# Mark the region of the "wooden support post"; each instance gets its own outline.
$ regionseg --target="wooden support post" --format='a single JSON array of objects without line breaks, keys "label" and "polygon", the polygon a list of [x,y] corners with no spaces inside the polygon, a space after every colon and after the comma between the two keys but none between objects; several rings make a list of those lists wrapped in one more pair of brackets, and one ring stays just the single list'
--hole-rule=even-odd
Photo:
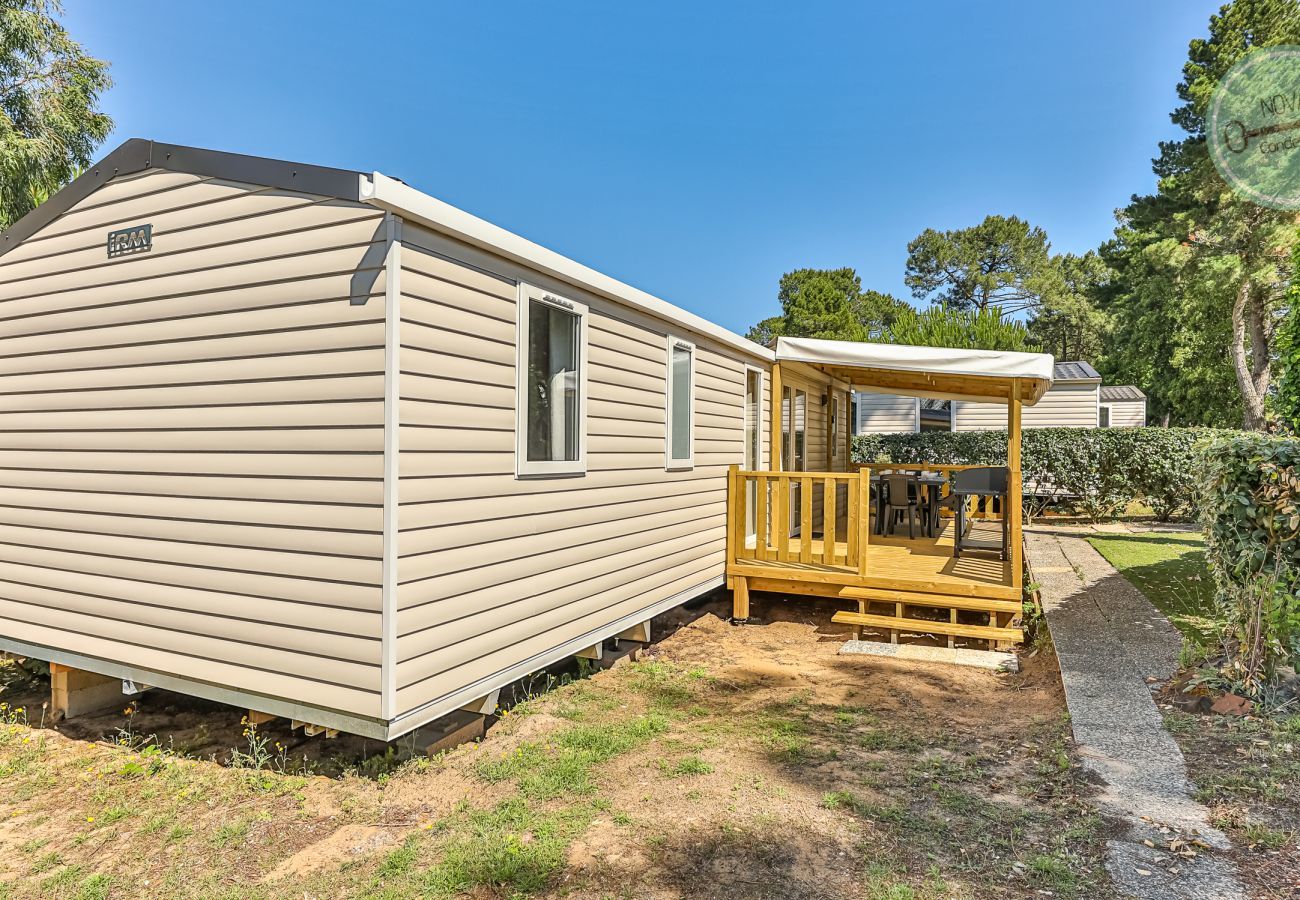
[{"label": "wooden support post", "polygon": [[319,726],[308,723],[303,723],[303,732],[308,736],[324,735],[326,739],[332,739],[338,736],[338,732],[336,729],[330,729],[323,726]]},{"label": "wooden support post", "polygon": [[51,711],[55,720],[63,719],[121,708],[131,700],[124,698],[122,680],[74,668],[56,663],[50,663],[51,689]]},{"label": "wooden support post", "polygon": [[249,725],[259,726],[268,723],[278,718],[276,715],[250,709],[246,713],[246,720]]},{"label": "wooden support post", "polygon": [[[896,618],[901,619],[905,618],[905,605],[901,602],[895,603],[895,614]],[[893,644],[899,644],[899,630],[896,628],[890,628],[890,642]]]},{"label": "wooden support post", "polygon": [[771,400],[769,462],[769,466],[772,471],[780,471],[782,467],[782,415],[783,389],[781,364],[777,362],[772,365],[771,376]]},{"label": "wooden support post", "polygon": [[733,597],[733,621],[739,623],[747,621],[750,616],[750,609],[748,583],[748,579],[742,575],[734,578]]},{"label": "wooden support post", "polygon": [[1011,394],[1008,405],[1008,493],[1003,515],[1007,517],[1009,551],[1008,555],[1011,566],[1012,585],[1019,589],[1023,587],[1022,495],[1021,434],[1022,405],[1020,395],[1020,379],[1012,379]]},{"label": "wooden support post", "polygon": [[865,576],[867,572],[867,562],[870,539],[872,515],[870,509],[870,481],[871,471],[869,467],[864,466],[859,469],[856,489],[858,493],[857,509],[858,513],[857,532],[857,568],[859,576]]},{"label": "wooden support post", "polygon": [[[861,642],[863,635],[862,624],[855,624],[853,630],[854,639]],[[868,610],[868,600],[858,599],[858,612],[865,615]]]},{"label": "wooden support post", "polygon": [[[958,624],[958,610],[954,607],[949,610],[950,615],[949,616],[950,623],[954,625]],[[950,649],[955,647],[955,636],[952,634],[947,634],[947,645]]]}]

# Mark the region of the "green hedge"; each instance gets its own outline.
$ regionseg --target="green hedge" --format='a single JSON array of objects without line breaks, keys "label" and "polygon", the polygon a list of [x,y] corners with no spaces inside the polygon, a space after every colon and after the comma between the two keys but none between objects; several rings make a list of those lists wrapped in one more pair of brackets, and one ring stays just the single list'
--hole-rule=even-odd
[{"label": "green hedge", "polygon": [[[1197,470],[1196,444],[1221,433],[1210,429],[1121,428],[1115,429],[1048,428],[1024,430],[1022,438],[1022,470],[1026,491],[1026,513],[1032,516],[1050,501],[1063,499],[1093,519],[1115,515],[1136,499],[1146,502],[1162,521],[1190,511]],[[1005,464],[1007,433],[1003,431],[929,432],[884,435],[872,434],[854,437],[854,461],[871,463],[884,456],[894,463]]]},{"label": "green hedge", "polygon": [[1261,678],[1270,678],[1277,663],[1300,661],[1300,439],[1237,432],[1207,441],[1198,451],[1196,500],[1207,539],[1207,556],[1216,584],[1216,595],[1221,611],[1233,630],[1232,660],[1238,677],[1249,686]]}]

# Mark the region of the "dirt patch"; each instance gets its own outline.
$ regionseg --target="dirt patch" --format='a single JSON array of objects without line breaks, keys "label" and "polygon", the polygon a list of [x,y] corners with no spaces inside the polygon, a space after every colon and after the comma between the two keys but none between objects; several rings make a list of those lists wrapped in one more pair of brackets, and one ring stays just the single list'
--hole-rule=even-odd
[{"label": "dirt patch", "polygon": [[325,838],[302,849],[275,867],[266,877],[266,881],[271,882],[289,878],[306,876],[322,870],[335,868],[342,862],[352,861],[390,847],[400,842],[403,830],[358,824],[344,826]]},{"label": "dirt patch", "polygon": [[670,612],[654,624],[657,640],[640,659],[590,677],[562,677],[544,694],[526,689],[482,741],[431,759],[396,761],[387,753],[353,759],[330,776],[223,768],[217,751],[240,712],[145,700],[138,726],[185,739],[217,760],[188,760],[160,749],[134,750],[97,743],[112,721],[84,724],[85,736],[7,726],[0,735],[0,763],[12,790],[0,800],[0,835],[13,899],[91,893],[131,896],[417,895],[710,897],[1043,896],[1106,897],[1109,889],[1100,865],[1104,827],[1093,812],[1068,739],[1060,682],[1050,651],[1025,656],[1020,675],[836,653],[849,631],[830,623],[833,604],[759,596],[752,607],[764,625],[732,627],[723,602]]}]

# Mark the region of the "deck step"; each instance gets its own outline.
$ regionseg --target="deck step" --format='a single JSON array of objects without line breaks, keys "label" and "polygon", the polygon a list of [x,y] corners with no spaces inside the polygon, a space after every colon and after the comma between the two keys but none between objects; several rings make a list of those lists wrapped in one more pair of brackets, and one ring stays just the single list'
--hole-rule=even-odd
[{"label": "deck step", "polygon": [[849,586],[838,591],[841,598],[852,600],[862,600],[891,603],[903,603],[908,605],[990,612],[1018,614],[1023,612],[1022,605],[1019,601],[984,598],[954,596],[950,595]]},{"label": "deck step", "polygon": [[841,611],[834,614],[832,621],[836,623],[894,630],[949,635],[987,640],[1018,643],[1024,639],[1022,629],[962,624],[921,619]]}]

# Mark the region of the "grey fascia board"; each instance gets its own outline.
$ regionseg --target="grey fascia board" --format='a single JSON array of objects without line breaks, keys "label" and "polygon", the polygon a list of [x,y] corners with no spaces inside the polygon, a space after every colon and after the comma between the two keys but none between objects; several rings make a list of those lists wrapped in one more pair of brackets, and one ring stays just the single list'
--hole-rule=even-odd
[{"label": "grey fascia board", "polygon": [[128,140],[0,235],[0,257],[116,177],[157,169],[258,185],[360,202],[359,172],[157,142],[134,138]]}]

